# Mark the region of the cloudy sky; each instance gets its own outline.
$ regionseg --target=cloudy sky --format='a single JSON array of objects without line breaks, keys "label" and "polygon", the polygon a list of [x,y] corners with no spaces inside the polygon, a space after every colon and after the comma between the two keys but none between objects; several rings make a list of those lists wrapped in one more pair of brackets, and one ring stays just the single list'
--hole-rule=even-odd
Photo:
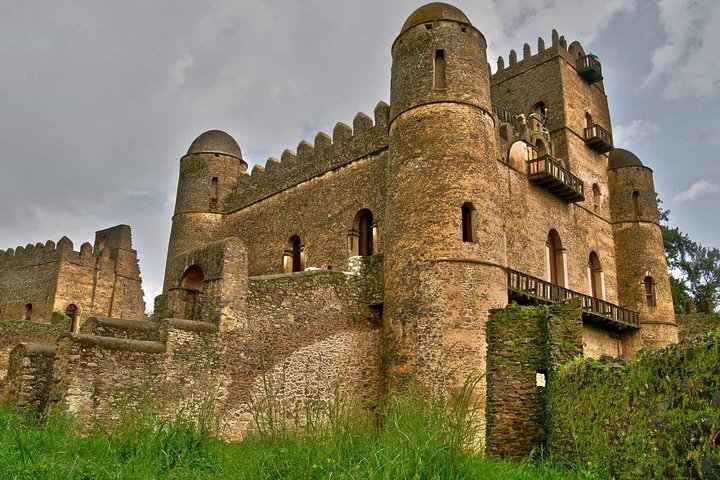
[{"label": "cloudy sky", "polygon": [[[140,260],[148,303],[160,292],[180,158],[198,133],[217,127],[237,138],[251,167],[323,131],[330,132],[337,121],[350,122],[357,111],[371,112],[379,100],[389,101],[390,46],[406,17],[423,2],[412,0],[264,0],[123,0],[0,0],[0,249],[69,236],[77,246],[93,239],[95,230],[121,223],[131,224]],[[490,63],[513,48],[521,52],[524,41],[535,47],[538,35],[549,41],[552,27],[602,57],[616,145],[633,151],[655,171],[656,187],[671,213],[671,221],[700,242],[720,248],[720,140],[715,123],[720,121],[720,3],[716,0],[454,0],[488,40]]]}]

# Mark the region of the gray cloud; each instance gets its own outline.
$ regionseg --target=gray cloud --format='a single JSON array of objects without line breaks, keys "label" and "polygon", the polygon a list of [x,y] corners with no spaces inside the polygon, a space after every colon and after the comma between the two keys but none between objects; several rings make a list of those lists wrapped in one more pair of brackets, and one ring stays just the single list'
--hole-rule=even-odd
[{"label": "gray cloud", "polygon": [[[371,112],[378,100],[389,100],[390,46],[406,16],[422,2],[372,0],[360,3],[317,0],[264,2],[257,0],[122,2],[32,1],[7,0],[0,17],[0,177],[0,249],[69,235],[77,244],[91,240],[95,230],[122,222],[132,225],[148,297],[160,289],[177,179],[178,160],[198,133],[213,128],[225,129],[239,141],[248,162],[259,164],[323,130],[329,132],[337,121],[351,122],[356,111]],[[683,186],[688,186],[714,168],[710,142],[698,144],[704,112],[718,103],[669,104],[656,90],[638,88],[653,68],[650,53],[667,43],[666,22],[655,5],[647,0],[595,2],[461,0],[456,3],[488,38],[491,61],[528,41],[533,47],[539,34],[548,41],[552,27],[600,55],[606,63],[606,84],[616,124],[629,126],[643,118],[664,132],[680,131],[679,137],[648,135],[641,141],[626,137],[627,145],[654,167],[659,191],[668,199]],[[701,206],[710,196],[701,196],[672,213],[683,228],[703,242],[716,242],[717,215],[700,219],[691,209],[679,211],[690,203]],[[667,69],[655,74],[659,82],[672,82]]]}]

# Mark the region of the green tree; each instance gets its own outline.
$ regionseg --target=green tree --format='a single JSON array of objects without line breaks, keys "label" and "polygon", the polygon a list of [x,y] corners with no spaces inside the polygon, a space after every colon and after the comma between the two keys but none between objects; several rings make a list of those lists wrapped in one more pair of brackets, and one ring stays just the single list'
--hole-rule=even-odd
[{"label": "green tree", "polygon": [[680,231],[678,227],[669,227],[669,220],[670,211],[662,208],[662,201],[658,198],[658,207],[660,215],[662,234],[671,277],[671,287],[675,309],[679,313],[688,313],[686,306],[688,300],[692,300],[699,312],[711,313],[720,298],[720,251],[716,248],[708,248],[690,239],[688,235]]}]

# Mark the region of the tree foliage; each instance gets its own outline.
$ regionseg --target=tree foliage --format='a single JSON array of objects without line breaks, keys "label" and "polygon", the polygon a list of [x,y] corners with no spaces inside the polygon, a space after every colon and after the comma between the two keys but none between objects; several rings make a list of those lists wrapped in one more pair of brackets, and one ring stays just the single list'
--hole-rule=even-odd
[{"label": "tree foliage", "polygon": [[671,287],[676,313],[691,313],[691,303],[699,312],[712,313],[720,298],[720,249],[706,247],[694,241],[677,227],[669,227],[669,220],[670,211],[661,207],[662,202],[658,198],[658,207],[660,215],[664,245],[671,277]]}]

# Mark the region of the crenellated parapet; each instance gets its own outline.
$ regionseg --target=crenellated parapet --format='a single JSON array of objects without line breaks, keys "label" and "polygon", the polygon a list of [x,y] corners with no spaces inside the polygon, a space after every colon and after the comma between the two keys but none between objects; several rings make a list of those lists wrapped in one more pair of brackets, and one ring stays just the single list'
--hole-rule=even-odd
[{"label": "crenellated parapet", "polygon": [[569,46],[564,36],[558,34],[557,30],[553,30],[551,37],[551,45],[546,47],[545,40],[540,36],[537,41],[537,49],[534,54],[529,43],[524,44],[522,50],[522,56],[520,59],[516,50],[511,50],[508,56],[507,62],[502,56],[498,57],[495,71],[491,77],[491,83],[495,84],[535,67],[558,55],[562,56],[567,62],[575,68],[577,68],[578,59],[586,56],[585,52],[581,44],[577,41],[572,42]]},{"label": "crenellated parapet", "polygon": [[363,113],[358,113],[354,118],[352,127],[341,122],[337,123],[331,136],[324,132],[318,132],[312,144],[304,140],[299,143],[295,152],[286,149],[279,159],[269,157],[264,166],[256,165],[249,174],[242,174],[238,180],[236,188],[228,197],[225,203],[225,212],[239,209],[296,185],[354,161],[386,149],[388,145],[388,123],[390,108],[388,104],[380,101],[374,111],[374,119]]},{"label": "crenellated parapet", "polygon": [[94,250],[92,245],[88,242],[83,243],[78,251],[74,250],[74,244],[68,237],[64,236],[56,243],[50,239],[45,243],[29,244],[24,247],[20,246],[14,249],[0,250],[0,271],[22,269],[57,262],[69,262],[78,265],[112,271],[115,267],[115,260],[110,259],[109,250],[99,251]]}]

